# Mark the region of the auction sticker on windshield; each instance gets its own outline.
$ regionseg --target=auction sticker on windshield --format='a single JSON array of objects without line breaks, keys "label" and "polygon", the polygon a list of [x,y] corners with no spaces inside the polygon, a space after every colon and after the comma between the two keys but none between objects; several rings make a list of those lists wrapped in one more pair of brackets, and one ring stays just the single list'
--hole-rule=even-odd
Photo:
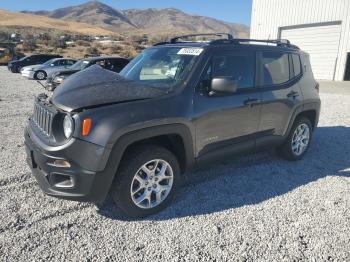
[{"label": "auction sticker on windshield", "polygon": [[186,55],[199,56],[203,50],[202,48],[183,48],[179,50],[177,54],[182,55]]}]

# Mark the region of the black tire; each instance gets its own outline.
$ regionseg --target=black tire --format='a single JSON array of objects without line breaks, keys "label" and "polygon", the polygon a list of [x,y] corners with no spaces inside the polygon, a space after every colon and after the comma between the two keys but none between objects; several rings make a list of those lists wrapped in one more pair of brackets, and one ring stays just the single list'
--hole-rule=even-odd
[{"label": "black tire", "polygon": [[[47,77],[47,75],[45,71],[41,70],[40,70],[36,72],[35,71],[34,78],[34,79],[39,80],[45,80]],[[43,73],[43,77],[39,77],[42,75],[38,73]]]},{"label": "black tire", "polygon": [[[144,145],[136,148],[128,153],[125,158],[123,158],[122,162],[112,186],[111,191],[111,195],[114,201],[121,210],[128,216],[134,218],[140,218],[159,212],[168,206],[172,199],[178,187],[180,178],[180,167],[177,158],[168,150],[160,146],[152,145]],[[160,159],[166,161],[170,166],[173,172],[173,183],[170,191],[164,200],[158,205],[152,208],[145,209],[136,205],[132,199],[131,192],[131,184],[135,175],[142,166],[150,161],[155,159]]]},{"label": "black tire", "polygon": [[[312,136],[313,130],[312,125],[309,119],[305,117],[300,117],[295,120],[295,121],[285,142],[284,143],[278,150],[279,155],[287,160],[292,161],[294,161],[301,160],[309,149],[312,138]],[[292,142],[293,136],[297,128],[302,124],[306,124],[308,126],[309,130],[309,140],[306,149],[299,155],[293,152],[292,146]]]},{"label": "black tire", "polygon": [[13,67],[11,67],[11,72],[13,73],[17,73],[18,72],[17,68]]}]

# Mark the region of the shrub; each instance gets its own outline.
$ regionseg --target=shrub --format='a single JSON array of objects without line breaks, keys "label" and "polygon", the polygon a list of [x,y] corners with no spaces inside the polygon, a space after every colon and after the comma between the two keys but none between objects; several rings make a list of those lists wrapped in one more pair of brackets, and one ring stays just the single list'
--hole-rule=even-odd
[{"label": "shrub", "polygon": [[99,50],[95,47],[88,47],[86,50],[86,51],[88,54],[99,55]]},{"label": "shrub", "polygon": [[36,43],[34,39],[35,38],[28,38],[26,39],[25,39],[22,45],[22,50],[26,52],[30,52],[34,51],[37,47]]},{"label": "shrub", "polygon": [[66,43],[64,39],[57,38],[53,38],[49,41],[49,45],[54,48],[59,49],[57,48],[65,49],[67,47]]},{"label": "shrub", "polygon": [[78,40],[77,42],[76,40],[76,45],[79,46],[83,46],[87,47],[91,45],[90,42],[82,40]]}]

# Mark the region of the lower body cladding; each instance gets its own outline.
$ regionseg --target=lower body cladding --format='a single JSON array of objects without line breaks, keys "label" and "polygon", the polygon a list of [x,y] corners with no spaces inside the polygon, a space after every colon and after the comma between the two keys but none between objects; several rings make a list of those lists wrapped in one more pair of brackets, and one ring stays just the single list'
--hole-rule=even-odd
[{"label": "lower body cladding", "polygon": [[[49,195],[70,200],[97,202],[103,201],[108,193],[115,174],[114,169],[108,168],[106,164],[108,157],[110,151],[100,146],[81,140],[76,140],[69,146],[61,150],[49,151],[45,150],[37,144],[35,135],[26,129],[25,134],[25,145],[27,156],[27,161],[39,185],[43,192]],[[105,166],[104,170],[99,171],[101,164]],[[101,157],[96,156],[96,152],[104,152],[97,154]],[[75,155],[74,161],[70,156]]]}]

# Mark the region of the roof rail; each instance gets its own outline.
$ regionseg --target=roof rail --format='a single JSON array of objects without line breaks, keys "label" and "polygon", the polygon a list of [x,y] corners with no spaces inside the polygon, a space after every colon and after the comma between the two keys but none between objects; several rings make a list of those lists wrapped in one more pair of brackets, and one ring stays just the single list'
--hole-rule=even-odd
[{"label": "roof rail", "polygon": [[233,40],[234,38],[232,34],[226,33],[204,33],[200,34],[195,34],[183,35],[175,37],[169,40],[171,44],[177,43],[179,39],[194,37],[203,36],[217,36],[221,37],[226,36],[227,38],[227,40]]},{"label": "roof rail", "polygon": [[286,39],[267,40],[255,39],[240,39],[236,38],[231,40],[221,39],[215,40],[210,42],[210,44],[229,43],[235,44],[239,44],[243,42],[252,42],[263,43],[270,44],[268,43],[275,44],[278,46],[284,46],[292,48],[299,49],[299,47],[290,43],[290,41]]}]

